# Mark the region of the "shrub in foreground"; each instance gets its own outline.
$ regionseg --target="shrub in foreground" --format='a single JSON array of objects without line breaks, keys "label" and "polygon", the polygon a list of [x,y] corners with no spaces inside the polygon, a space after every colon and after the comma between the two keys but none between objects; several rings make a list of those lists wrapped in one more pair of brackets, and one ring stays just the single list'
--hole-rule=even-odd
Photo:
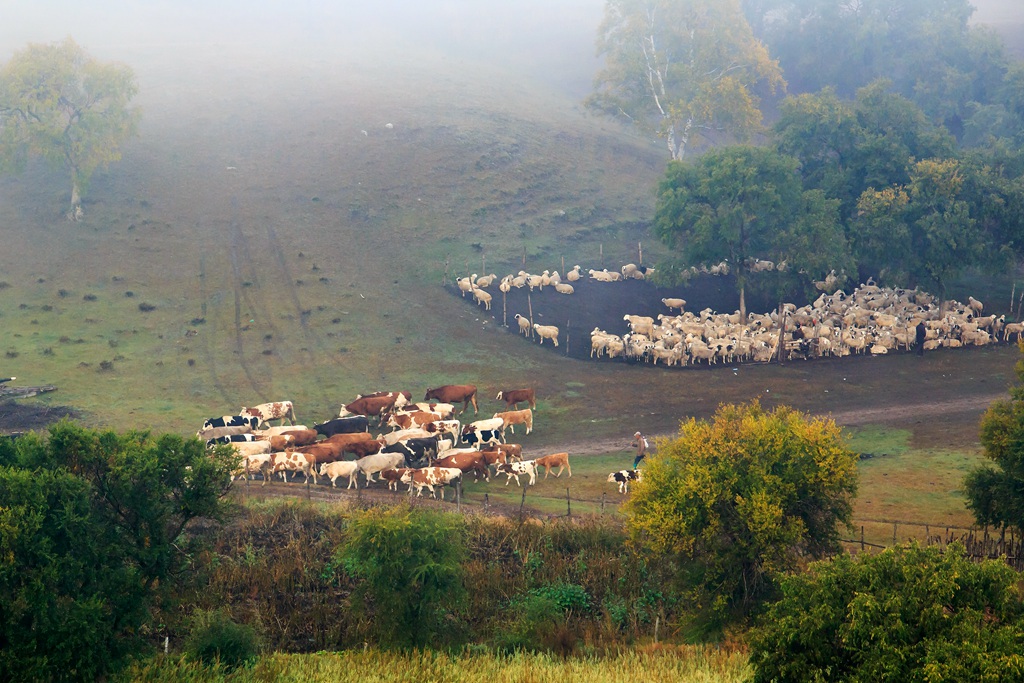
[{"label": "shrub in foreground", "polygon": [[808,572],[791,576],[781,583],[782,599],[769,608],[751,634],[751,661],[755,668],[755,682],[862,681],[912,683],[918,681],[1024,681],[1024,616],[1017,573],[1000,561],[972,562],[957,545],[946,548],[913,546],[891,548],[878,555],[844,556],[812,565]]},{"label": "shrub in foreground", "polygon": [[259,654],[260,646],[257,634],[251,626],[237,623],[221,610],[207,611],[200,610],[193,616],[192,631],[185,647],[186,651],[192,659],[208,665],[219,663],[228,671],[255,661]]}]

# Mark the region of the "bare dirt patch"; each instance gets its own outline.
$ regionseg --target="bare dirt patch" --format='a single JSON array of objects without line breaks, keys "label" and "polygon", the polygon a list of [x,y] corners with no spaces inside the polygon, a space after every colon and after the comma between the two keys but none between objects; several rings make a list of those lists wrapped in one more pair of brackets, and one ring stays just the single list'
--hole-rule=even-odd
[{"label": "bare dirt patch", "polygon": [[80,413],[74,409],[66,406],[50,406],[34,402],[19,402],[12,400],[0,402],[0,431],[7,434],[44,429],[49,425],[66,418],[71,419],[76,419],[80,418]]}]

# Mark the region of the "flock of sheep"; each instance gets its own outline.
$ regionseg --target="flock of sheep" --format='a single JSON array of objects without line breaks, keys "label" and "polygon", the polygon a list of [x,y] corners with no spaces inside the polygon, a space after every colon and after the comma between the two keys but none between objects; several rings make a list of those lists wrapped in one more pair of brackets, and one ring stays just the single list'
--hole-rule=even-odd
[{"label": "flock of sheep", "polygon": [[[789,302],[771,313],[751,313],[743,320],[739,311],[718,313],[709,308],[696,312],[686,311],[686,300],[679,298],[662,298],[667,312],[656,316],[624,315],[624,330],[611,332],[597,328],[591,332],[591,358],[619,358],[668,366],[769,361],[776,359],[835,357],[857,354],[879,355],[912,348],[916,343],[916,326],[923,321],[925,332],[923,350],[985,345],[1020,336],[1024,323],[1005,323],[1005,316],[983,315],[984,304],[970,296],[966,304],[952,299],[939,304],[933,296],[922,291],[878,286],[872,279],[847,293],[837,288],[839,279],[833,271],[815,285],[823,293],[811,304],[799,307]],[[558,272],[508,274],[499,281],[499,288],[506,293],[512,287],[543,288],[550,285],[559,293],[573,294],[571,283],[583,277],[577,265],[562,278]],[[491,295],[485,290],[497,279],[494,274],[481,277],[474,275],[456,280],[461,291],[490,308]],[[591,280],[613,282],[631,278],[643,279],[652,271],[629,263],[617,271],[589,270]],[[525,316],[515,314],[519,331],[526,336],[550,339],[558,346],[559,329],[555,326],[532,324]],[[786,270],[786,264],[757,259],[748,264],[751,271]],[[691,272],[726,276],[730,265],[724,262],[712,266],[691,268]]]}]

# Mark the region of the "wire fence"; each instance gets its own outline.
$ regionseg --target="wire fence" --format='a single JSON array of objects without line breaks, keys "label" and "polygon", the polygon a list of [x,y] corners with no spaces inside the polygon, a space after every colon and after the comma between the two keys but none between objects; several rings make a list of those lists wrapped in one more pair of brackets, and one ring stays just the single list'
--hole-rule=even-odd
[{"label": "wire fence", "polygon": [[939,546],[944,548],[955,542],[963,544],[967,556],[976,561],[1001,558],[1018,571],[1024,570],[1024,539],[1012,529],[1001,528],[994,531],[986,527],[981,528],[900,520],[865,519],[853,521],[860,538],[847,538],[841,539],[847,550],[853,552],[879,552],[887,548],[915,540],[927,546]]}]

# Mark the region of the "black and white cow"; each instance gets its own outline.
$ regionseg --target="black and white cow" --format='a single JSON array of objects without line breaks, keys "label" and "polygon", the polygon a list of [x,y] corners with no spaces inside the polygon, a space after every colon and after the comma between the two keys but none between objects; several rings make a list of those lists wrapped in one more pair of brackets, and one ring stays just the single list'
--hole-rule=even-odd
[{"label": "black and white cow", "polygon": [[620,470],[620,471],[609,473],[607,481],[610,483],[619,483],[619,489],[620,493],[624,494],[628,493],[628,486],[630,481],[638,481],[642,478],[640,470]]},{"label": "black and white cow", "polygon": [[251,417],[239,416],[225,416],[220,418],[211,418],[206,421],[202,429],[197,433],[197,437],[204,441],[223,436],[248,433],[252,432],[258,426],[260,418],[256,416]]},{"label": "black and white cow", "polygon": [[319,434],[328,437],[338,434],[357,433],[369,431],[368,426],[369,420],[368,416],[358,415],[357,416],[336,418],[321,424],[314,424],[313,429]]},{"label": "black and white cow", "polygon": [[244,416],[236,415],[234,416],[225,416],[207,419],[204,423],[201,431],[217,428],[247,426],[253,430],[257,428],[259,423],[259,418],[255,416]]},{"label": "black and white cow", "polygon": [[248,434],[236,434],[220,436],[207,440],[206,445],[208,449],[220,444],[224,444],[248,442],[252,442],[256,440],[256,435],[250,433]]},{"label": "black and white cow", "polygon": [[382,452],[401,453],[405,458],[406,466],[412,468],[428,467],[438,454],[438,437],[425,437],[423,438],[414,438],[397,442],[384,448]]}]

